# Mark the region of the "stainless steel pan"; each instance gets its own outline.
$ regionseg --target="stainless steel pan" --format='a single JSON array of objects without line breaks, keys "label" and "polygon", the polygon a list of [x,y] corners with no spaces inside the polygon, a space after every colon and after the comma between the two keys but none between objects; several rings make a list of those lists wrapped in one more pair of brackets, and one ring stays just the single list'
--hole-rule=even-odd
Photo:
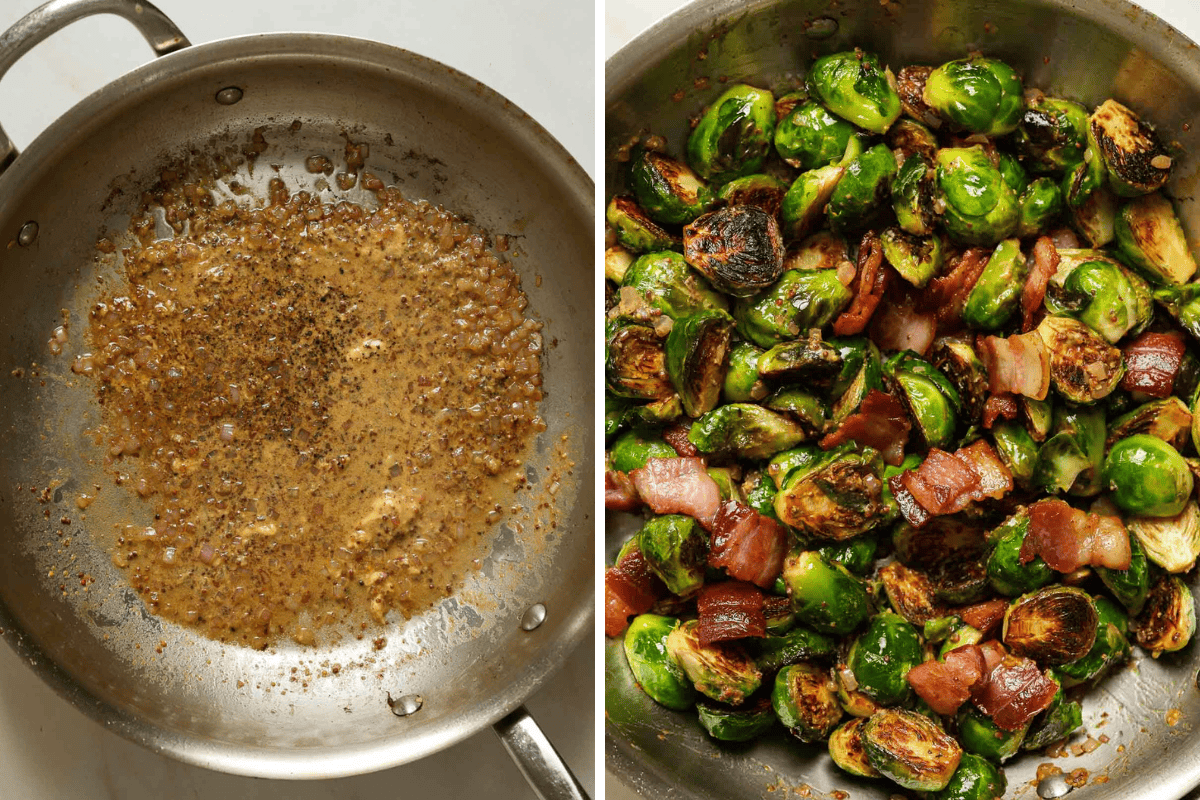
[{"label": "stainless steel pan", "polygon": [[[1200,151],[1200,49],[1156,17],[1123,0],[900,0],[896,3],[877,0],[705,0],[690,5],[655,25],[612,57],[606,65],[606,194],[620,190],[622,178],[612,155],[633,136],[649,131],[662,135],[677,152],[687,137],[688,119],[720,92],[722,76],[780,88],[803,72],[813,55],[859,46],[878,51],[894,69],[912,63],[937,64],[976,49],[1008,61],[1024,73],[1027,84],[1094,105],[1113,95],[1156,123],[1165,139],[1178,141],[1184,151],[1169,190],[1177,197],[1193,251],[1200,235],[1200,203],[1195,199]],[[647,798],[777,798],[808,785],[814,798],[842,789],[857,799],[888,800],[897,786],[852,778],[836,769],[821,747],[809,747],[779,734],[747,746],[719,747],[704,735],[693,716],[658,708],[634,685],[617,642],[606,647],[606,765]],[[1200,648],[1195,642],[1181,653],[1139,661],[1087,694],[1084,705],[1087,733],[1111,739],[1090,754],[1062,759],[1025,756],[1006,768],[1010,797],[1035,797],[1037,764],[1049,761],[1067,773],[1080,767],[1088,770],[1088,786],[1073,790],[1072,797],[1090,800],[1168,799],[1180,797],[1200,782],[1200,737],[1194,731],[1200,715],[1200,693],[1196,685]],[[607,543],[610,560],[630,527],[609,521]],[[1059,777],[1042,784],[1041,797],[1058,797],[1071,789]],[[1180,713],[1177,725],[1166,722],[1171,708]]]},{"label": "stainless steel pan", "polygon": [[[0,38],[0,77],[29,47],[75,19],[95,13],[116,13],[136,25],[159,57],[82,101],[18,155],[0,133],[0,376],[0,627],[7,643],[68,700],[110,729],[156,750],[213,769],[262,777],[323,778],[380,769],[420,758],[495,722],[507,747],[528,757],[523,769],[543,797],[584,794],[520,706],[584,637],[592,614],[592,346],[589,326],[592,306],[593,188],[586,174],[536,122],[484,85],[429,59],[374,42],[304,33],[251,36],[194,46],[154,6],[132,0],[57,0],[36,10]],[[91,254],[102,225],[119,231],[164,159],[194,149],[237,147],[260,125],[269,144],[254,173],[239,178],[260,189],[276,168],[290,188],[313,188],[303,160],[316,153],[338,162],[348,136],[371,144],[367,168],[412,196],[440,203],[514,243],[509,252],[549,346],[544,367],[546,432],[527,471],[537,484],[528,504],[553,497],[553,512],[529,510],[501,527],[481,572],[436,609],[371,636],[315,650],[282,644],[264,653],[220,645],[150,616],[89,533],[149,514],[102,475],[84,430],[97,419],[89,385],[71,380],[69,357],[51,358],[45,340],[67,308],[73,333],[68,353],[82,344],[88,306],[98,291]],[[554,488],[546,478],[562,442],[574,466]],[[91,484],[102,484],[107,501],[80,512],[73,499]],[[96,579],[86,593],[77,590],[79,572]],[[580,714],[590,716],[590,692],[581,693]]]}]

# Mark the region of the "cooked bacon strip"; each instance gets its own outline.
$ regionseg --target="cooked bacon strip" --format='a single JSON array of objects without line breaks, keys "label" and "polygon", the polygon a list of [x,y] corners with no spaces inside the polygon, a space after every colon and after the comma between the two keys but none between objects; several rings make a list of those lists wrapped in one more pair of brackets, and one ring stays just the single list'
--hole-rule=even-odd
[{"label": "cooked bacon strip", "polygon": [[863,235],[859,249],[857,269],[858,275],[856,293],[850,305],[833,323],[833,332],[838,336],[856,335],[863,331],[886,291],[890,278],[890,271],[881,267],[883,252],[879,239],[874,231],[868,231]]},{"label": "cooked bacon strip", "polygon": [[938,322],[952,325],[958,323],[967,297],[982,273],[991,255],[991,251],[980,248],[971,248],[962,253],[946,274],[936,277],[929,282],[922,297],[922,307],[933,312]]},{"label": "cooked bacon strip", "polygon": [[788,545],[788,534],[786,528],[778,522],[737,501],[730,500],[722,505],[713,520],[708,562],[711,567],[723,568],[734,578],[752,583],[764,588],[770,587],[781,572]]},{"label": "cooked bacon strip", "polygon": [[690,431],[690,426],[676,423],[662,430],[662,439],[668,444],[682,457],[699,457],[699,452],[695,445],[689,440],[688,435]]},{"label": "cooked bacon strip", "polygon": [[981,439],[957,451],[955,457],[965,462],[979,478],[980,484],[974,499],[978,500],[986,497],[999,500],[1013,489],[1012,474],[999,458],[989,442]]},{"label": "cooked bacon strip", "polygon": [[627,473],[614,470],[605,470],[605,509],[624,511],[631,511],[640,507],[641,501],[634,486],[633,482]]},{"label": "cooked bacon strip", "polygon": [[[911,350],[921,355],[928,353],[936,336],[937,329],[935,315],[931,312],[922,311],[917,308],[918,301],[912,289],[905,284],[902,290],[889,292],[884,298],[871,320],[870,337],[882,351]],[[904,282],[894,282],[894,286]]]},{"label": "cooked bacon strip", "polygon": [[1009,420],[1015,419],[1019,413],[1019,407],[1013,394],[1005,392],[991,394],[985,404],[983,415],[983,424],[985,428],[990,430],[998,418]]},{"label": "cooked bacon strip", "polygon": [[1127,530],[1118,517],[1086,512],[1072,507],[1059,499],[1046,499],[1029,506],[1029,530],[1020,550],[1019,559],[1023,565],[1039,555],[1055,572],[1070,573],[1083,566],[1102,566],[1114,569],[1128,569],[1132,557]]},{"label": "cooked bacon strip", "polygon": [[617,564],[605,571],[605,632],[608,637],[618,636],[627,627],[629,617],[648,612],[657,599],[665,593],[665,587],[658,578],[651,573],[643,555],[638,547],[631,547]]},{"label": "cooked bacon strip", "polygon": [[1180,335],[1172,333],[1159,333],[1145,332],[1123,348],[1126,371],[1121,384],[1122,389],[1132,392],[1139,392],[1157,398],[1164,398],[1171,395],[1176,377],[1181,366],[1186,347]]},{"label": "cooked bacon strip", "polygon": [[650,458],[644,466],[629,473],[639,496],[657,514],[669,514],[678,513],[690,515],[709,530],[721,502],[720,488],[706,472],[704,462],[701,458]]},{"label": "cooked bacon strip", "polygon": [[697,636],[701,645],[706,646],[714,642],[751,637],[762,637],[766,635],[763,594],[759,588],[751,584],[739,581],[731,581],[714,584],[707,584],[701,589],[697,598],[698,621]]},{"label": "cooked bacon strip", "polygon": [[[889,479],[889,485],[900,506],[901,512],[912,525],[919,527],[931,516],[951,514],[962,510],[973,502],[988,498],[999,499],[1012,490],[1013,486],[1011,474],[987,441],[980,440],[951,454],[936,448],[930,450],[922,464],[915,469],[905,471]],[[913,513],[912,501],[919,507],[921,513]]]},{"label": "cooked bacon strip", "polygon": [[986,674],[986,663],[982,650],[976,645],[966,645],[948,652],[943,661],[930,660],[910,669],[905,678],[914,690],[936,713],[948,716],[957,713],[960,706],[970,698],[973,690],[980,685]]},{"label": "cooked bacon strip", "polygon": [[924,509],[908,489],[898,480],[898,476],[893,476],[889,481],[889,487],[903,517],[914,527],[922,527],[931,517],[930,513]]},{"label": "cooked bacon strip", "polygon": [[985,638],[1001,622],[1008,607],[1008,601],[997,598],[957,609],[957,614],[963,622],[980,631]]},{"label": "cooked bacon strip", "polygon": [[1049,706],[1057,690],[1057,684],[1045,676],[1033,660],[1009,655],[991,670],[986,679],[976,689],[972,698],[976,706],[1003,730],[1012,731],[1020,729],[1039,713]]},{"label": "cooked bacon strip", "polygon": [[992,336],[983,337],[979,347],[979,355],[988,371],[990,392],[995,393],[1013,393],[1044,400],[1049,390],[1050,382],[1050,364],[1048,351],[1040,335],[1036,332],[1015,335],[1004,338]]},{"label": "cooked bacon strip", "polygon": [[902,404],[893,396],[872,388],[863,401],[859,411],[843,420],[836,431],[825,436],[820,442],[822,449],[829,449],[848,441],[854,441],[861,445],[871,447],[881,452],[886,463],[896,466],[903,462],[904,450],[911,427],[911,422]]},{"label": "cooked bacon strip", "polygon": [[1023,315],[1022,332],[1031,332],[1037,325],[1037,311],[1041,309],[1046,289],[1050,278],[1057,270],[1060,259],[1054,242],[1049,236],[1042,236],[1036,241],[1031,254],[1033,264],[1023,289],[1021,297],[1021,306]]}]

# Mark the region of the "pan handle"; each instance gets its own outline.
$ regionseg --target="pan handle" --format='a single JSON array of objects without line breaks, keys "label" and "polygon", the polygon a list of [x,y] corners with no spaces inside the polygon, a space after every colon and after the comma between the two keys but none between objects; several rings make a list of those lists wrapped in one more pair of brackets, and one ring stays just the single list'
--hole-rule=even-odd
[{"label": "pan handle", "polygon": [[[190,42],[171,20],[147,0],[50,0],[22,18],[0,36],[0,80],[18,59],[39,43],[57,31],[78,20],[98,14],[114,14],[124,18],[133,24],[149,43],[157,57],[189,46]],[[0,174],[16,159],[18,151],[4,131],[0,128]]]},{"label": "pan handle", "polygon": [[520,706],[492,727],[502,743],[540,800],[589,800],[587,793],[524,706]]}]

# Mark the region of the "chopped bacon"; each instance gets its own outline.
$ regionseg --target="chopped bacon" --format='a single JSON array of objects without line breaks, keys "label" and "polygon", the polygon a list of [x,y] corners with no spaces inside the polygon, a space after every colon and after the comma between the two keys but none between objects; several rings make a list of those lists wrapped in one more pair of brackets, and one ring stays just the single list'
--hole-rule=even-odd
[{"label": "chopped bacon", "polygon": [[965,645],[948,652],[943,661],[927,661],[909,670],[905,677],[915,691],[936,713],[947,716],[955,714],[961,705],[971,697],[972,692],[983,680],[986,674],[986,664],[982,650],[976,645]]},{"label": "chopped bacon", "polygon": [[1007,600],[997,598],[968,606],[958,609],[956,613],[964,623],[980,631],[985,638],[1002,620],[1008,605]]},{"label": "chopped bacon", "polygon": [[702,458],[678,458],[650,458],[644,466],[629,473],[639,496],[657,514],[683,513],[691,516],[709,530],[721,502],[720,488],[707,473]]},{"label": "chopped bacon", "polygon": [[682,457],[699,457],[699,451],[688,437],[690,426],[676,423],[662,430],[662,438],[668,444]]},{"label": "chopped bacon", "polygon": [[881,452],[886,463],[896,466],[903,462],[904,449],[911,427],[911,422],[902,404],[893,396],[872,388],[863,401],[859,411],[843,420],[836,431],[825,436],[819,443],[824,450],[852,440],[861,445],[871,447]]},{"label": "chopped bacon", "polygon": [[974,502],[987,498],[1000,499],[1013,488],[1012,475],[986,440],[980,440],[951,454],[936,448],[930,450],[922,464],[915,469],[905,471],[889,479],[889,485],[903,515],[914,526],[920,527],[932,516],[956,513]]},{"label": "chopped bacon", "polygon": [[628,473],[612,470],[605,470],[605,505],[606,509],[622,511],[631,511],[637,509],[641,504],[640,498]]},{"label": "chopped bacon", "polygon": [[1014,394],[1006,392],[990,394],[985,404],[983,415],[983,424],[985,428],[990,430],[998,418],[1009,420],[1015,419],[1020,411]]},{"label": "chopped bacon", "polygon": [[1049,354],[1041,337],[1036,331],[1004,338],[992,336],[983,337],[979,347],[979,355],[988,371],[990,392],[995,393],[1013,393],[1044,400],[1049,390],[1050,382],[1050,367]]},{"label": "chopped bacon", "polygon": [[914,527],[922,527],[932,516],[920,504],[897,477],[895,476],[889,479],[889,487],[903,517]]},{"label": "chopped bacon", "polygon": [[1042,306],[1045,293],[1050,277],[1057,271],[1060,259],[1054,242],[1049,236],[1042,236],[1036,241],[1031,254],[1033,264],[1023,289],[1021,297],[1021,306],[1023,315],[1022,332],[1029,332],[1035,328],[1037,312]]},{"label": "chopped bacon", "polygon": [[771,586],[781,571],[788,544],[788,534],[786,528],[778,522],[737,501],[730,500],[722,505],[713,520],[708,562],[711,567],[723,568],[734,578],[766,588]]},{"label": "chopped bacon", "polygon": [[631,547],[616,565],[607,569],[605,573],[605,632],[608,637],[616,636],[625,630],[630,616],[647,612],[658,598],[665,593],[665,586],[651,572],[639,547]]},{"label": "chopped bacon", "polygon": [[707,584],[701,589],[697,599],[698,621],[697,638],[703,647],[715,642],[750,637],[762,637],[766,635],[763,594],[759,588],[751,584],[739,581],[730,581],[714,584]]},{"label": "chopped bacon", "polygon": [[992,669],[985,680],[976,689],[972,698],[975,705],[1001,729],[1011,731],[1020,729],[1039,713],[1048,707],[1057,691],[1058,685],[1044,674],[1031,659],[1008,655]]},{"label": "chopped bacon", "polygon": [[979,440],[966,447],[961,448],[955,453],[956,458],[965,461],[979,478],[980,482],[975,499],[990,498],[999,500],[1013,489],[1012,474],[996,454],[990,443],[985,440]]},{"label": "chopped bacon", "polygon": [[958,323],[968,295],[975,285],[990,258],[991,251],[980,248],[971,248],[962,253],[946,274],[936,277],[929,282],[922,297],[922,306],[934,314],[938,322],[954,325]]},{"label": "chopped bacon", "polygon": [[1055,572],[1070,573],[1083,566],[1102,566],[1113,569],[1129,569],[1131,552],[1127,529],[1118,517],[1086,512],[1072,507],[1059,499],[1046,499],[1029,506],[1029,530],[1020,550],[1019,559],[1024,565],[1039,555]]},{"label": "chopped bacon", "polygon": [[883,250],[877,235],[874,231],[868,231],[863,235],[859,249],[857,269],[858,273],[857,286],[853,300],[848,308],[840,314],[833,324],[833,332],[838,336],[856,335],[863,331],[880,302],[885,292],[890,279],[890,272],[882,267]]},{"label": "chopped bacon", "polygon": [[910,287],[904,286],[903,290],[887,293],[873,317],[870,326],[870,337],[882,351],[911,350],[921,355],[927,354],[936,336],[936,319],[933,313],[918,310],[916,296]]},{"label": "chopped bacon", "polygon": [[1177,373],[1181,367],[1186,348],[1181,336],[1173,333],[1159,333],[1145,332],[1123,348],[1126,371],[1121,384],[1122,389],[1132,392],[1138,392],[1157,398],[1164,398],[1171,395]]}]

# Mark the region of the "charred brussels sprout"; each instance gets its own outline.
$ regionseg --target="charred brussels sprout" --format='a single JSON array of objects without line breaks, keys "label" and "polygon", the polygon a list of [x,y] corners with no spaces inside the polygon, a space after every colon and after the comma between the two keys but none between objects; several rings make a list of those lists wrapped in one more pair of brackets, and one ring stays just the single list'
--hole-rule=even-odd
[{"label": "charred brussels sprout", "polygon": [[1147,556],[1137,536],[1130,530],[1129,535],[1131,554],[1130,566],[1124,570],[1119,570],[1102,567],[1095,568],[1098,575],[1104,584],[1118,601],[1124,606],[1130,615],[1137,615],[1143,607],[1149,588],[1149,569]]},{"label": "charred brussels sprout", "polygon": [[1158,192],[1127,201],[1121,208],[1115,222],[1114,232],[1117,248],[1132,266],[1138,269],[1153,282],[1163,284],[1184,284],[1192,278],[1197,268],[1181,226],[1170,201]]},{"label": "charred brussels sprout", "polygon": [[1106,597],[1095,597],[1092,601],[1097,613],[1097,626],[1095,640],[1087,654],[1076,660],[1061,665],[1056,669],[1067,686],[1079,684],[1097,679],[1113,665],[1123,661],[1130,655],[1130,645],[1126,637],[1128,621],[1125,611]]},{"label": "charred brussels sprout", "polygon": [[760,346],[768,348],[783,341],[795,339],[810,329],[823,327],[831,322],[850,301],[852,294],[838,279],[835,270],[787,270],[773,286],[758,296],[740,301],[734,310],[739,332],[746,338]]},{"label": "charred brussels sprout", "polygon": [[727,310],[727,302],[723,295],[716,291],[703,276],[691,268],[680,254],[668,250],[640,256],[626,271],[622,286],[631,287],[653,307],[673,318],[677,318],[705,310]]},{"label": "charred brussels sprout", "polygon": [[1004,796],[1007,788],[1007,782],[1002,770],[984,757],[971,753],[964,753],[956,770],[945,788],[933,795],[932,800],[993,800]]},{"label": "charred brussels sprout", "polygon": [[1142,404],[1113,420],[1109,425],[1106,443],[1109,447],[1118,440],[1136,434],[1148,434],[1169,443],[1178,450],[1182,450],[1187,441],[1194,418],[1183,401],[1175,396]]},{"label": "charred brussels sprout", "polygon": [[799,626],[784,634],[753,640],[750,644],[760,670],[765,674],[773,673],[786,666],[796,664],[802,661],[829,661],[837,650],[837,642],[832,638],[806,627]]},{"label": "charred brussels sprout", "polygon": [[1193,489],[1193,477],[1183,457],[1170,445],[1157,438],[1142,433],[1117,441],[1110,450],[1104,464],[1102,480],[1112,492],[1112,499],[1120,508],[1132,514],[1156,517],[1174,517],[1184,510]]},{"label": "charred brussels sprout", "polygon": [[954,60],[931,71],[925,83],[924,100],[931,108],[956,125],[972,132],[992,136],[1006,134],[1017,128],[1024,107],[1022,82],[1013,69],[1002,62],[982,57]]},{"label": "charred brussels sprout", "polygon": [[815,436],[824,431],[828,420],[828,414],[824,403],[818,396],[797,387],[785,387],[770,395],[762,404],[770,410],[783,413],[797,423],[805,433]]},{"label": "charred brussels sprout", "polygon": [[809,170],[840,162],[844,156],[851,138],[857,132],[853,124],[830,114],[820,103],[809,101],[798,106],[776,124],[774,142],[776,152],[790,165],[802,170]]},{"label": "charred brussels sprout", "polygon": [[684,227],[683,235],[685,260],[724,292],[739,297],[747,297],[771,285],[778,279],[783,268],[784,247],[777,222],[773,216],[754,206],[729,206],[699,217]]},{"label": "charred brussels sprout", "polygon": [[1087,110],[1081,105],[1072,101],[1044,96],[1029,99],[1015,135],[1017,148],[1026,160],[1026,166],[1035,173],[1061,173],[1072,168],[1082,162],[1087,145],[1089,120]]},{"label": "charred brussels sprout", "polygon": [[1154,290],[1153,295],[1154,299],[1163,306],[1174,319],[1179,322],[1180,326],[1194,337],[1200,340],[1200,283],[1194,282],[1182,286],[1172,285],[1166,285]]},{"label": "charred brussels sprout", "polygon": [[936,235],[925,237],[914,236],[898,228],[887,228],[879,235],[885,259],[906,281],[918,288],[924,287],[932,277],[940,271],[943,261],[943,249],[941,237]]},{"label": "charred brussels sprout", "polygon": [[764,351],[750,343],[740,342],[732,347],[729,356],[729,364],[724,379],[721,399],[728,403],[744,403],[760,401],[769,394],[769,390],[758,374],[758,361]]},{"label": "charred brussels sprout", "polygon": [[987,563],[988,581],[999,594],[1011,597],[1033,591],[1050,584],[1056,575],[1039,555],[1029,561],[1022,564],[1019,553],[1029,530],[1029,516],[1023,508],[989,534],[989,540],[995,542]]},{"label": "charred brussels sprout", "polygon": [[1110,98],[1094,110],[1090,118],[1090,134],[1104,160],[1112,190],[1120,196],[1133,196],[1146,194],[1164,186],[1169,178],[1171,161],[1153,129],[1129,109]]},{"label": "charred brussels sprout", "polygon": [[718,184],[759,171],[770,149],[775,127],[774,99],[772,93],[744,84],[738,84],[729,88],[709,107],[693,130],[687,142],[687,161],[699,175]]},{"label": "charred brussels sprout", "polygon": [[933,210],[935,185],[932,164],[933,154],[927,157],[921,153],[913,153],[907,157],[891,179],[890,191],[892,206],[901,230],[917,236],[929,236],[934,230],[935,215]]},{"label": "charred brussels sprout", "polygon": [[957,716],[957,722],[959,741],[966,752],[997,762],[1004,762],[1016,754],[1019,750],[1029,727],[1025,725],[1014,731],[1008,731],[1000,728],[990,719],[972,706],[964,706]]},{"label": "charred brussels sprout", "polygon": [[991,246],[1013,235],[1019,222],[1018,196],[1004,179],[1003,175],[993,164],[981,145],[968,148],[944,148],[939,150],[936,157],[936,182],[938,193],[945,206],[941,220],[951,238],[963,244]]},{"label": "charred brussels sprout", "polygon": [[650,458],[673,458],[678,456],[677,452],[659,437],[647,437],[636,431],[627,431],[615,440],[609,452],[611,468],[618,471],[627,472],[643,467]]},{"label": "charred brussels sprout", "polygon": [[882,460],[874,450],[857,451],[853,444],[848,443],[818,455],[807,467],[793,470],[775,498],[776,515],[782,521],[819,539],[838,541],[850,539],[876,527],[880,522],[883,509],[882,496]]},{"label": "charred brussels sprout", "polygon": [[1037,331],[1047,349],[1050,365],[1050,375],[1053,387],[1066,399],[1078,403],[1092,403],[1109,395],[1118,385],[1124,374],[1122,351],[1110,345],[1086,324],[1068,317],[1046,316],[1038,326]]},{"label": "charred brussels sprout", "polygon": [[[776,484],[762,472],[754,471],[748,475],[742,486],[742,492],[747,505],[759,513],[771,518],[775,518],[773,503],[777,488]],[[785,588],[778,593],[786,593]]]},{"label": "charred brussels sprout", "polygon": [[884,612],[873,617],[869,625],[854,641],[847,657],[847,662],[861,691],[883,705],[903,704],[912,697],[912,690],[905,678],[909,670],[923,662],[922,645],[916,629],[900,616],[891,612]]},{"label": "charred brussels sprout", "polygon": [[693,518],[682,515],[666,515],[650,519],[637,534],[639,547],[651,572],[658,576],[673,594],[686,597],[698,590],[703,584],[707,565],[708,535]]},{"label": "charred brussels sprout", "polygon": [[679,625],[679,619],[651,614],[643,614],[634,618],[625,634],[624,647],[626,658],[636,682],[651,699],[668,708],[679,710],[690,708],[696,702],[696,691],[678,663],[669,655],[666,644],[668,637]]},{"label": "charred brussels sprout", "polygon": [[787,183],[773,176],[765,174],[754,174],[732,180],[721,187],[717,195],[719,200],[730,206],[752,206],[760,209],[774,217],[778,218],[783,199],[789,187]]},{"label": "charred brussels sprout", "polygon": [[666,397],[649,403],[632,405],[625,411],[624,421],[633,426],[659,426],[675,420],[683,415],[682,404],[677,394],[673,393]]},{"label": "charred brussels sprout", "polygon": [[1019,220],[1016,234],[1022,238],[1035,236],[1040,232],[1049,228],[1052,222],[1064,212],[1065,205],[1059,184],[1050,178],[1042,177],[1031,182],[1020,194],[1018,199],[1019,209]]},{"label": "charred brussels sprout", "polygon": [[1017,655],[1028,657],[1042,664],[1063,664],[1077,660],[1087,654],[1094,644],[1097,629],[1098,613],[1090,597],[1083,590],[1064,586],[1050,586],[1018,598],[1005,613],[1002,637],[1004,644]]},{"label": "charred brussels sprout", "polygon": [[711,208],[716,200],[715,195],[695,174],[687,165],[666,155],[648,150],[641,150],[633,159],[630,169],[630,185],[640,207],[652,218],[658,222],[668,224],[680,224],[688,222]]},{"label": "charred brussels sprout", "polygon": [[864,152],[848,164],[842,177],[832,192],[825,212],[833,230],[839,232],[859,229],[869,223],[884,206],[887,200],[890,183],[897,170],[895,156],[885,144],[878,144]]},{"label": "charred brussels sprout", "polygon": [[993,427],[992,432],[996,452],[1011,472],[1015,481],[1022,486],[1028,485],[1033,477],[1038,454],[1038,446],[1024,425],[1016,422],[998,422]]},{"label": "charred brussels sprout", "polygon": [[[823,340],[813,330],[808,338],[779,344],[767,350],[759,360],[759,374],[764,377],[804,381],[805,386],[827,390],[844,372],[850,372],[862,363],[862,354],[865,348],[856,346],[862,339],[846,340]],[[847,356],[851,357],[854,363],[847,363]]]},{"label": "charred brussels sprout", "polygon": [[906,159],[915,154],[919,154],[925,158],[927,164],[931,162],[939,145],[936,136],[928,127],[912,119],[901,118],[890,128],[886,135],[886,141],[889,146],[903,155]]},{"label": "charred brussels sprout", "polygon": [[1105,185],[1103,163],[1093,147],[1089,147],[1085,152],[1084,161],[1065,174],[1061,186],[1063,195],[1073,226],[1092,247],[1103,247],[1113,240],[1115,233],[1115,222],[1117,198]]},{"label": "charred brussels sprout", "polygon": [[900,390],[899,394],[908,408],[926,448],[945,448],[953,439],[957,423],[957,415],[963,405],[956,389],[939,370],[910,351],[903,351],[888,358],[884,364],[883,372]]},{"label": "charred brussels sprout", "polygon": [[1130,332],[1139,333],[1153,319],[1154,309],[1150,290],[1145,281],[1113,260],[1098,253],[1091,257],[1092,251],[1064,251],[1065,255],[1059,269],[1047,285],[1045,304],[1050,313],[1073,317],[1083,322],[1113,344]]},{"label": "charred brussels sprout", "polygon": [[883,68],[877,55],[856,50],[825,56],[816,60],[810,69],[807,81],[809,92],[832,112],[875,134],[883,134],[900,115],[901,105],[890,71]]},{"label": "charred brussels sprout", "polygon": [[1052,669],[1045,672],[1059,686],[1050,705],[1036,723],[1032,725],[1022,744],[1022,750],[1041,750],[1049,745],[1062,740],[1082,726],[1082,708],[1078,702],[1066,700],[1061,681]]},{"label": "charred brussels sprout", "polygon": [[935,597],[934,588],[925,574],[918,570],[908,568],[898,561],[879,569],[879,577],[884,586],[884,590],[893,609],[901,616],[914,625],[922,625],[932,619],[944,616],[949,612]]},{"label": "charred brussels sprout", "polygon": [[852,775],[871,778],[882,776],[871,766],[867,758],[862,737],[862,726],[866,724],[866,719],[855,717],[840,726],[830,734],[828,745],[830,757],[838,767]]},{"label": "charred brussels sprout", "polygon": [[788,418],[757,405],[736,403],[717,407],[696,420],[689,431],[688,438],[701,452],[737,456],[750,459],[765,459],[776,453],[795,446],[809,437],[803,428]]},{"label": "charred brussels sprout", "polygon": [[811,232],[822,219],[831,197],[846,171],[846,167],[830,165],[801,173],[793,182],[784,197],[780,209],[781,227],[785,239],[790,241],[801,239]]},{"label": "charred brussels sprout", "polygon": [[878,349],[873,342],[867,341],[865,359],[853,374],[853,379],[846,384],[845,377],[854,367],[848,359],[844,362],[842,374],[831,388],[831,394],[836,397],[831,412],[831,418],[834,423],[840,423],[849,416],[858,411],[871,390],[883,391],[881,358]]},{"label": "charred brussels sprout", "polygon": [[944,374],[957,391],[960,398],[963,415],[967,420],[978,420],[983,413],[987,397],[990,391],[987,371],[967,338],[943,337],[934,341],[931,353],[931,359],[934,367]]},{"label": "charred brussels sprout", "polygon": [[1103,411],[1097,408],[1060,406],[1054,410],[1054,434],[1040,447],[1034,469],[1033,484],[1048,492],[1067,492],[1079,496],[1093,496],[1102,490],[1101,473],[1103,463],[1105,439],[1105,424]]},{"label": "charred brussels sprout", "polygon": [[704,311],[677,319],[666,339],[666,370],[687,414],[695,418],[717,407],[724,379],[725,361],[734,324],[732,318],[723,311]]},{"label": "charred brussels sprout", "polygon": [[946,787],[958,766],[963,751],[956,741],[928,718],[912,711],[897,709],[883,709],[872,716],[863,727],[862,736],[869,763],[876,770],[904,788],[920,791],[938,791]]},{"label": "charred brussels sprout", "polygon": [[1182,511],[1173,516],[1160,518],[1148,517],[1133,517],[1126,520],[1127,528],[1144,550],[1146,558],[1168,572],[1181,573],[1191,570],[1200,554],[1200,508],[1194,500],[1187,499]]},{"label": "charred brussels sprout", "polygon": [[1137,643],[1157,658],[1162,652],[1174,652],[1185,647],[1194,635],[1196,627],[1196,614],[1192,594],[1186,584],[1175,575],[1161,575],[1151,588],[1144,609],[1130,624]]},{"label": "charred brussels sprout", "polygon": [[837,701],[836,690],[828,669],[805,663],[784,667],[776,676],[771,698],[776,715],[790,733],[805,742],[814,743],[824,740],[833,730],[842,717],[842,710]]},{"label": "charred brussels sprout", "polygon": [[739,645],[727,643],[715,643],[705,646],[700,644],[697,635],[698,622],[692,619],[671,630],[666,639],[666,647],[670,656],[680,667],[699,692],[712,699],[732,705],[739,705],[761,685],[762,675],[753,661]]},{"label": "charred brussels sprout", "polygon": [[654,400],[670,396],[673,392],[665,367],[665,353],[663,343],[652,327],[625,319],[609,320],[606,326],[606,339],[605,358],[607,391],[618,397]]},{"label": "charred brussels sprout", "polygon": [[631,197],[623,196],[613,196],[606,210],[606,221],[614,231],[620,244],[636,253],[640,253],[681,248],[680,238],[662,228],[649,217]]},{"label": "charred brussels sprout", "polygon": [[742,742],[749,741],[765,733],[774,726],[776,718],[770,700],[763,696],[754,703],[742,708],[737,708],[703,699],[696,704],[700,722],[710,737],[719,741]]},{"label": "charred brussels sprout", "polygon": [[968,294],[962,313],[962,320],[972,327],[988,330],[993,330],[1004,326],[1017,309],[1029,269],[1021,252],[1019,239],[1005,239],[997,245],[974,286]]},{"label": "charred brussels sprout", "polygon": [[788,594],[800,620],[820,632],[838,635],[844,635],[856,629],[868,617],[869,605],[865,586],[841,565],[832,563],[813,551],[802,551],[789,554],[785,559],[782,576],[788,588]]}]

